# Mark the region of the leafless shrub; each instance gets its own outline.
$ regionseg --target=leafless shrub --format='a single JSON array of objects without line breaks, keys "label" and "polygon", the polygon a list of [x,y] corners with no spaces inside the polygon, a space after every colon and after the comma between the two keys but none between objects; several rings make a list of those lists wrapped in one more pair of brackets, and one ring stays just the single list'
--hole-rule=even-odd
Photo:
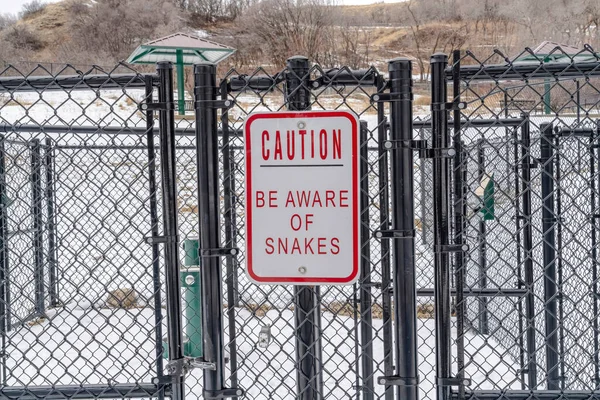
[{"label": "leafless shrub", "polygon": [[1,31],[12,26],[16,23],[17,19],[16,18],[13,14],[0,14],[0,31]]},{"label": "leafless shrub", "polygon": [[20,19],[25,19],[34,15],[42,11],[46,6],[46,4],[40,0],[31,0],[23,5],[19,15]]},{"label": "leafless shrub", "polygon": [[8,42],[14,49],[29,50],[35,51],[44,47],[41,37],[27,26],[22,24],[16,24],[2,31],[1,40]]}]

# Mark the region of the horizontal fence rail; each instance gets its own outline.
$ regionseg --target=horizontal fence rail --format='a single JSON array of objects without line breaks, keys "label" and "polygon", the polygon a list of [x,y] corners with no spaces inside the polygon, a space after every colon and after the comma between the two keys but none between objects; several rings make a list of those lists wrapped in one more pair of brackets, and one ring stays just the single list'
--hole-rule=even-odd
[{"label": "horizontal fence rail", "polygon": [[[413,85],[412,63],[406,59],[390,60],[384,72],[377,69],[325,68],[303,57],[292,57],[282,69],[231,70],[219,77],[212,65],[195,66],[197,80],[185,106],[189,115],[175,116],[171,64],[163,63],[155,74],[140,74],[121,64],[114,70],[93,67],[87,75],[71,67],[22,71],[8,66],[0,81],[0,397],[30,399],[145,398],[352,399],[582,400],[600,398],[600,293],[598,285],[598,220],[600,213],[600,95],[600,61],[589,47],[573,55],[557,47],[543,57],[528,49],[511,59],[498,51],[484,59],[466,51],[434,56],[429,88]],[[251,113],[289,111],[345,110],[355,113],[360,121],[361,277],[350,286],[315,286],[257,285],[246,276],[246,187],[244,121]],[[206,258],[206,249],[236,249],[223,258]]]}]

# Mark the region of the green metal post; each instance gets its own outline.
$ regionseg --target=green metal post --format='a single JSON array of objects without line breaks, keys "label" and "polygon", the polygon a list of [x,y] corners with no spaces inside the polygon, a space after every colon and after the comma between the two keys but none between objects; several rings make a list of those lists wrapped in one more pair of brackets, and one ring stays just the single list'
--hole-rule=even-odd
[{"label": "green metal post", "polygon": [[185,115],[185,90],[184,81],[185,83],[184,71],[183,50],[177,48],[176,53],[176,69],[177,73],[178,107],[178,111],[179,115]]},{"label": "green metal post", "polygon": [[181,269],[181,284],[184,291],[184,296],[185,318],[186,319],[185,330],[186,336],[184,344],[184,355],[195,358],[203,356],[202,320],[201,309],[200,259],[198,254],[199,244],[199,239],[186,239],[184,242],[184,254],[185,252],[184,265],[186,267]]},{"label": "green metal post", "polygon": [[[544,83],[544,92],[545,90],[544,99],[544,114],[548,115],[549,114],[551,113],[551,89],[550,80],[545,78]],[[546,63],[550,61],[550,57],[546,57],[543,62]]]},{"label": "green metal post", "polygon": [[[195,238],[184,240],[184,266],[180,271],[181,286],[184,292],[184,301],[183,305],[185,318],[185,330],[183,352],[186,357],[198,358],[203,356],[202,320],[201,305],[200,261],[198,252],[199,246],[199,240]],[[168,359],[168,346],[164,342],[164,357]]]}]

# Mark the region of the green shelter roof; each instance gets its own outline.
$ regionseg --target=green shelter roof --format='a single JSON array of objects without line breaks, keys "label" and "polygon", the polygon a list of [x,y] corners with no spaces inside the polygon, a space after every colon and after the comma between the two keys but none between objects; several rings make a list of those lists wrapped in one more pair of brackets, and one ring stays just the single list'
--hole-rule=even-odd
[{"label": "green shelter roof", "polygon": [[541,43],[534,49],[529,54],[523,55],[515,59],[514,62],[542,62],[544,63],[577,61],[575,62],[597,61],[597,54],[591,52],[583,49],[572,46],[550,41],[545,41]]},{"label": "green shelter roof", "polygon": [[179,32],[162,38],[156,39],[141,45],[130,55],[126,62],[133,64],[153,64],[160,61],[170,61],[174,63],[180,62],[185,65],[191,65],[203,62],[219,63],[234,53],[236,49],[193,35]]}]

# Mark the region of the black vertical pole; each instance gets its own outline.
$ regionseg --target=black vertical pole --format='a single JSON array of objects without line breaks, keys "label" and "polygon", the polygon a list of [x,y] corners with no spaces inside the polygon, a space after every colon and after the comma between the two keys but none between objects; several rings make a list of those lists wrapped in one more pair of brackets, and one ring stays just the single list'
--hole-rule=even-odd
[{"label": "black vertical pole", "polygon": [[[222,142],[224,214],[225,234],[225,247],[230,248],[237,248],[236,235],[235,202],[236,202],[234,186],[235,182],[234,173],[234,154],[229,131],[229,115],[226,109],[221,114]],[[233,257],[226,257],[226,271],[227,301],[228,305],[227,309],[229,342],[230,383],[231,387],[237,387],[238,383],[237,368],[236,313],[236,309],[239,305],[239,297],[237,260]],[[222,100],[228,100],[228,80],[223,80],[220,90]]]},{"label": "black vertical pole", "polygon": [[[478,274],[479,287],[484,290],[487,286],[487,237],[485,215],[486,200],[484,195],[481,199],[482,212],[479,219],[478,240],[479,253]],[[487,307],[488,301],[487,297],[478,297],[479,332],[486,335],[489,333],[488,324],[488,312]],[[480,139],[477,146],[478,150],[478,180],[481,183],[486,175],[485,168],[485,139]]]},{"label": "black vertical pole", "polygon": [[[461,110],[457,108],[454,111],[453,141],[456,154],[454,158],[454,192],[455,196],[454,205],[454,220],[455,228],[454,243],[461,247],[466,244],[466,230],[467,228],[465,218],[467,214],[467,192],[464,182],[467,181],[466,174],[467,173],[465,152],[463,149],[463,143],[461,137]],[[462,251],[456,253],[455,258],[456,315],[457,321],[457,378],[461,379],[464,378],[465,359],[464,340],[465,331],[464,327],[465,309],[464,291],[465,281],[465,268],[466,264],[465,260],[466,254]],[[453,101],[459,103],[461,94],[460,87],[460,61],[461,57],[460,50],[453,51],[453,63],[452,67],[453,75]],[[462,384],[459,388],[459,397],[464,398],[464,387]]]},{"label": "black vertical pole", "polygon": [[34,271],[35,293],[35,312],[36,316],[43,316],[45,312],[45,290],[44,279],[43,256],[43,223],[42,200],[41,169],[41,148],[39,139],[35,139],[31,141],[31,172],[32,194],[33,230],[34,257],[35,273]]},{"label": "black vertical pole", "polygon": [[559,380],[558,351],[557,298],[557,283],[556,260],[555,234],[556,218],[554,196],[554,155],[553,124],[544,122],[541,126],[541,160],[543,169],[542,176],[542,195],[543,207],[542,211],[543,231],[544,288],[545,314],[545,334],[547,386],[547,390],[556,390],[560,389]]},{"label": "black vertical pole", "polygon": [[55,168],[55,151],[52,146],[52,140],[49,138],[45,138],[45,160],[44,164],[46,177],[46,185],[45,189],[47,221],[48,251],[47,255],[49,282],[48,290],[50,299],[50,304],[53,308],[59,306],[58,293],[58,270],[56,250],[56,232],[55,199],[55,184],[54,180]]},{"label": "black vertical pole", "polygon": [[[524,289],[523,269],[522,232],[522,221],[523,217],[519,195],[521,192],[521,184],[522,182],[520,169],[523,167],[519,162],[520,158],[519,150],[520,146],[519,135],[519,129],[513,127],[513,154],[514,160],[513,164],[514,182],[514,189],[515,197],[513,203],[515,215],[515,237],[517,246],[516,249],[517,289]],[[525,377],[528,372],[525,363],[526,352],[525,343],[525,329],[524,325],[525,315],[523,309],[523,297],[517,299],[516,303],[518,324],[518,334],[517,339],[519,351],[519,369],[521,390],[525,390],[527,386]]]},{"label": "black vertical pole", "polygon": [[576,86],[576,94],[577,114],[577,122],[578,124],[581,123],[581,102],[580,84],[579,80],[575,80]]},{"label": "black vertical pole", "polygon": [[366,122],[361,121],[360,128],[360,182],[361,194],[360,198],[361,222],[361,237],[363,241],[361,244],[361,275],[359,283],[360,287],[360,318],[362,382],[362,391],[364,400],[373,400],[375,396],[373,374],[373,335],[372,312],[371,273],[370,242],[369,194],[369,175],[368,171],[369,167],[368,158],[368,127]]},{"label": "black vertical pole", "polygon": [[[562,250],[563,237],[562,234],[562,223],[559,221],[562,214],[562,192],[560,184],[561,180],[561,152],[557,151],[554,155],[555,163],[555,172],[554,181],[559,183],[555,189],[556,211],[555,225],[556,229],[556,260],[557,282],[557,293],[556,297],[558,301],[558,314],[557,318],[558,328],[558,346],[557,350],[559,355],[558,363],[560,367],[559,379],[560,383],[560,388],[564,389],[565,380],[563,378],[565,375],[564,352],[564,306],[562,292],[563,294],[563,273]],[[581,144],[578,139],[577,143],[578,151],[578,170],[581,170]],[[560,147],[560,136],[555,134],[554,141],[554,147],[558,150]]]},{"label": "black vertical pole", "polygon": [[[391,289],[390,254],[390,245],[388,240],[382,240],[380,243],[381,248],[382,300],[383,341],[384,353],[383,357],[384,371],[385,376],[393,376],[393,340]],[[389,230],[390,224],[389,207],[390,203],[389,194],[389,165],[388,152],[381,144],[387,140],[387,133],[384,103],[377,103],[378,127],[378,143],[380,144],[378,154],[379,199],[380,203],[379,212],[381,230]],[[392,386],[386,386],[385,391],[385,400],[392,400],[394,395],[394,391]],[[379,93],[385,88],[385,82],[383,77],[379,77],[378,88]]]},{"label": "black vertical pole", "polygon": [[216,103],[219,89],[216,84],[216,65],[207,63],[194,65],[195,83],[194,89],[196,106],[195,114],[196,128],[198,187],[199,223],[199,251],[201,255],[202,313],[202,320],[205,361],[214,364],[214,369],[205,370],[203,374],[204,396],[208,398],[218,398],[224,389],[224,342],[222,300],[222,281],[221,260],[215,253],[220,247],[220,207],[219,184],[219,149],[217,129],[217,110]]},{"label": "black vertical pole", "polygon": [[[294,286],[295,300],[296,358],[297,362],[296,371],[298,400],[316,400],[323,398],[322,385],[322,365],[320,325],[320,290],[318,286]],[[286,90],[286,101],[288,109],[292,111],[310,110],[310,93],[309,78],[310,68],[308,59],[300,55],[287,59]]]},{"label": "black vertical pole", "polygon": [[531,198],[531,154],[530,131],[530,123],[528,115],[524,115],[525,120],[521,128],[521,167],[522,175],[521,180],[523,229],[524,273],[525,287],[527,291],[525,300],[526,304],[526,336],[528,387],[531,390],[537,389],[536,335],[535,322],[535,310],[533,260],[532,249],[533,248]]},{"label": "black vertical pole", "polygon": [[[396,375],[403,380],[397,389],[396,398],[404,400],[418,400],[418,371],[416,296],[414,200],[414,150],[409,146],[397,147],[391,151],[392,195],[392,223],[393,229],[400,232],[403,237],[393,240],[393,268],[392,272],[394,312]],[[397,144],[409,142],[413,139],[412,88],[412,62],[406,58],[397,58],[388,62],[390,93],[395,96],[400,100],[391,102],[390,111],[391,122],[390,139]]]},{"label": "black vertical pole", "polygon": [[180,267],[178,229],[176,162],[175,150],[176,146],[174,114],[173,81],[173,67],[171,62],[158,62],[157,67],[159,78],[159,102],[165,106],[159,112],[160,132],[160,151],[163,200],[163,231],[165,238],[164,250],[167,311],[167,327],[169,351],[169,369],[172,376],[172,400],[183,400],[185,396],[184,377],[179,366],[183,361],[182,313],[181,298]]},{"label": "black vertical pole", "polygon": [[[163,319],[162,310],[160,266],[160,249],[158,243],[152,243],[152,264],[153,284],[155,336],[155,343],[156,371],[157,377],[163,376],[163,362],[162,323]],[[154,112],[151,110],[146,110],[146,134],[148,157],[148,176],[150,208],[150,215],[151,233],[153,237],[159,236],[159,227],[157,193],[156,176],[156,159],[154,139]],[[145,75],[145,103],[150,104],[154,103],[153,94],[154,89],[151,75]],[[158,399],[164,399],[164,393],[162,389]]]},{"label": "black vertical pole", "polygon": [[6,167],[6,161],[5,136],[0,134],[0,166],[2,173],[0,176],[0,199],[2,207],[2,222],[2,231],[0,232],[0,236],[2,240],[2,246],[0,250],[2,254],[1,262],[3,263],[5,299],[6,331],[10,331],[12,326],[12,306],[10,286],[11,286],[10,279],[9,246],[8,225],[8,204],[6,176],[7,172]]},{"label": "black vertical pole", "polygon": [[598,148],[598,121],[596,121],[596,129],[590,138],[589,148],[590,194],[590,198],[591,210],[590,214],[591,232],[592,272],[593,292],[593,314],[594,350],[593,362],[594,364],[594,387],[596,391],[600,382],[599,349],[598,326],[598,285],[597,281],[598,277],[597,242],[597,217],[599,212],[597,204],[596,193],[596,159],[595,154]]},{"label": "black vertical pole", "polygon": [[[425,169],[428,164],[424,158],[419,161],[420,169],[419,167],[420,177],[420,212],[421,232],[422,244],[427,246],[428,242],[427,238],[429,227],[429,222],[426,215],[430,213],[427,207],[427,198],[429,197],[425,190],[426,182],[427,182],[426,173]],[[426,134],[427,130],[424,128],[420,128],[420,140],[427,140]]]},{"label": "black vertical pole", "polygon": [[7,380],[7,372],[6,361],[7,357],[6,350],[6,334],[10,329],[10,317],[9,313],[10,307],[10,303],[8,281],[8,262],[7,245],[6,241],[7,237],[7,222],[6,185],[5,152],[5,136],[0,134],[0,324],[1,344],[1,352],[0,356],[2,361],[1,380],[2,384],[6,386]]},{"label": "black vertical pole", "polygon": [[437,400],[449,400],[451,396],[451,391],[446,379],[451,378],[451,327],[450,323],[451,311],[450,280],[449,255],[444,247],[449,245],[449,183],[449,159],[441,157],[440,150],[449,148],[448,117],[446,108],[447,96],[447,85],[445,77],[445,69],[447,65],[447,55],[438,52],[431,57],[432,85],[432,138],[434,155],[433,164],[434,206],[434,265],[435,269],[434,282],[436,338],[436,392]]}]

